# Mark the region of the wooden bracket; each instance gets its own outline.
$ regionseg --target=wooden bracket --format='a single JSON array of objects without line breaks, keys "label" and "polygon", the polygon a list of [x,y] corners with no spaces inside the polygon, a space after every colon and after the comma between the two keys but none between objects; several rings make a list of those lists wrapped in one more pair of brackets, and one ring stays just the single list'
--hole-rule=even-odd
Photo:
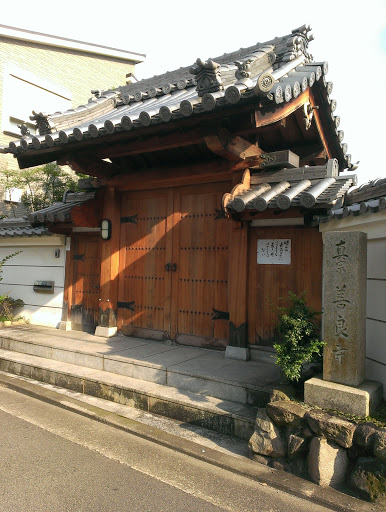
[{"label": "wooden bracket", "polygon": [[239,136],[234,136],[224,129],[220,129],[214,134],[210,134],[204,137],[205,142],[208,148],[214,153],[228,160],[235,161],[256,161],[256,166],[260,159],[260,155],[264,152],[255,144],[253,144]]}]

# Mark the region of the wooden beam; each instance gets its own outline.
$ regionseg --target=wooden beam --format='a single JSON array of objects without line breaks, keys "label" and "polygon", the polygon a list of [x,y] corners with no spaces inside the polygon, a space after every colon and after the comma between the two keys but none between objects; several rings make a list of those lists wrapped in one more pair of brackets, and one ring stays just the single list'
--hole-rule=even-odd
[{"label": "wooden beam", "polygon": [[103,180],[92,180],[102,186],[108,185],[116,187],[120,190],[142,190],[178,186],[193,185],[198,183],[210,183],[230,180],[234,172],[246,170],[249,166],[249,161],[234,162],[218,159],[207,162],[187,165],[181,165],[173,167],[168,166],[133,172],[117,175],[111,178]]},{"label": "wooden beam", "polygon": [[200,127],[183,132],[179,131],[174,131],[170,133],[162,134],[137,140],[133,139],[121,142],[118,146],[101,147],[96,150],[95,155],[101,158],[107,157],[112,158],[135,155],[152,152],[170,149],[202,143],[205,141]]},{"label": "wooden beam", "polygon": [[239,136],[232,135],[222,128],[216,133],[205,136],[205,142],[207,146],[211,151],[228,160],[233,161],[254,160],[258,160],[263,151],[255,144],[253,144]]},{"label": "wooden beam", "polygon": [[309,99],[310,94],[309,89],[296,98],[289,102],[283,106],[283,104],[272,106],[265,108],[261,108],[255,111],[255,126],[260,127],[272,124],[277,122],[285,118],[306,103]]},{"label": "wooden beam", "polygon": [[75,157],[72,155],[65,155],[57,161],[58,165],[69,165],[74,172],[85,174],[96,177],[103,178],[109,177],[120,172],[121,170],[117,165],[101,160],[95,158],[94,154],[80,154]]}]

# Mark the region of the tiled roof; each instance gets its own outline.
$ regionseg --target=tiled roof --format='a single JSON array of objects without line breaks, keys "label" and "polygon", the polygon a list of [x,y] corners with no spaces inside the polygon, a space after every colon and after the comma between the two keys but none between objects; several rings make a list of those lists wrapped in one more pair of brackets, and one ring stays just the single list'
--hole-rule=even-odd
[{"label": "tiled roof", "polygon": [[379,178],[350,191],[346,196],[345,203],[342,207],[331,209],[326,215],[316,216],[314,218],[315,223],[325,223],[335,219],[342,219],[351,216],[359,216],[368,213],[377,213],[386,209],[386,178]]},{"label": "tiled roof", "polygon": [[17,218],[9,218],[0,220],[0,237],[4,238],[7,237],[20,237],[43,236],[48,236],[52,234],[46,227],[42,226],[32,226],[26,217],[21,217]]},{"label": "tiled roof", "polygon": [[95,198],[95,190],[90,192],[66,192],[62,202],[58,202],[46,208],[29,214],[28,218],[32,225],[33,224],[49,222],[65,222],[71,220],[71,210],[75,207],[79,206],[88,200]]},{"label": "tiled roof", "polygon": [[223,206],[230,213],[240,213],[247,210],[261,212],[269,208],[274,208],[286,210],[292,207],[302,207],[308,209],[322,207],[324,208],[343,203],[343,199],[349,188],[356,184],[356,175],[348,176],[338,176],[338,162],[334,159],[330,159],[326,165],[289,169],[267,173],[261,171],[249,177],[245,187],[242,183],[230,194],[226,194],[223,199]]},{"label": "tiled roof", "polygon": [[3,151],[13,153],[18,156],[47,148],[63,147],[70,142],[74,143],[130,130],[143,129],[151,125],[170,122],[222,108],[228,108],[257,98],[262,106],[284,104],[297,97],[309,88],[318,89],[326,110],[337,149],[337,156],[341,168],[351,167],[351,156],[347,154],[347,144],[342,143],[344,133],[337,130],[341,119],[334,114],[337,102],[331,98],[332,82],[327,82],[325,75],[328,70],[327,62],[314,62],[312,56],[308,51],[309,42],[313,39],[309,26],[305,25],[294,30],[288,35],[233,52],[204,62],[199,58],[192,67],[186,67],[105,92],[95,91],[95,97],[87,104],[74,109],[49,115],[35,112],[33,117],[39,129],[40,136],[25,136],[20,140],[11,142]]}]

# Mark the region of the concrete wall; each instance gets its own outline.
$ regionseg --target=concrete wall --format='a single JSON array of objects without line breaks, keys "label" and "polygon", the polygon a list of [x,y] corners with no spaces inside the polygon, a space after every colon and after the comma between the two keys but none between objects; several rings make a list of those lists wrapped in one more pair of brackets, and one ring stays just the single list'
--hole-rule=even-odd
[{"label": "concrete wall", "polygon": [[362,231],[366,233],[368,238],[367,247],[367,297],[366,320],[367,340],[366,357],[366,375],[368,379],[382,382],[384,398],[386,399],[386,210],[376,213],[369,213],[356,217],[350,216],[340,220],[333,220],[325,224],[320,224],[320,231],[324,233],[328,231]]},{"label": "concrete wall", "polygon": [[[0,284],[0,295],[6,293],[15,299],[22,298],[26,306],[17,312],[32,324],[45,325],[56,327],[61,320],[63,297],[66,253],[64,236],[54,235],[50,236],[18,237],[0,238],[0,259],[21,249],[21,253],[7,261],[3,268]],[[34,281],[45,280],[55,281],[54,293],[38,292],[33,290]],[[60,249],[60,257],[55,258],[55,249]]]}]

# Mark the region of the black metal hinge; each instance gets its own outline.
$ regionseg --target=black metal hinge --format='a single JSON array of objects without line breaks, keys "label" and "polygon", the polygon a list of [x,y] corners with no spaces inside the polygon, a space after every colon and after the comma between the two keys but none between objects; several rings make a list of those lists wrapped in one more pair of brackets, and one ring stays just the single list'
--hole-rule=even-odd
[{"label": "black metal hinge", "polygon": [[136,224],[137,222],[138,214],[135,214],[135,215],[123,217],[121,217],[120,222],[123,223],[132,223]]},{"label": "black metal hinge", "polygon": [[117,308],[121,308],[128,309],[132,311],[134,311],[134,307],[135,301],[130,301],[132,302],[117,302]]},{"label": "black metal hinge", "polygon": [[85,254],[74,254],[73,256],[73,260],[80,261],[84,261],[85,259]]},{"label": "black metal hinge", "polygon": [[226,215],[223,209],[219,209],[215,208],[215,215],[216,213],[214,220],[225,219],[226,217]]},{"label": "black metal hinge", "polygon": [[229,320],[229,312],[225,312],[217,310],[213,308],[212,309],[213,313],[212,320]]}]

